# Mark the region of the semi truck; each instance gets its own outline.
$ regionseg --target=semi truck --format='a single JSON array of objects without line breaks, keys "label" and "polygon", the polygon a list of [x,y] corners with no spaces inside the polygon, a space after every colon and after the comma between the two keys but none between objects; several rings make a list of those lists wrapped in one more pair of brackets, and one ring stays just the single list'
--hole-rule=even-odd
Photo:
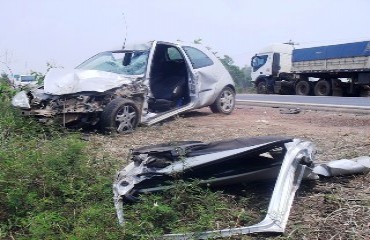
[{"label": "semi truck", "polygon": [[310,95],[321,96],[368,96],[370,91],[370,41],[357,42],[298,49],[292,43],[276,44],[267,47],[252,57],[251,62],[252,70],[251,77],[258,94],[269,94],[273,93],[282,94]]}]

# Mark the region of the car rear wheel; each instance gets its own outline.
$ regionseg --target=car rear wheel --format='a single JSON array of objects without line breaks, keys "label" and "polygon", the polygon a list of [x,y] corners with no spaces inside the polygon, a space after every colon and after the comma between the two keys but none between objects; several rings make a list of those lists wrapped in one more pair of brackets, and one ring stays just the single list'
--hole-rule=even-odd
[{"label": "car rear wheel", "polygon": [[140,112],[136,104],[132,100],[121,98],[117,98],[112,101],[106,106],[101,115],[101,124],[103,131],[110,133],[116,132],[117,133],[125,133],[132,132],[137,126],[139,122],[140,116]]},{"label": "car rear wheel", "polygon": [[213,113],[217,113],[230,114],[234,110],[235,104],[235,93],[233,89],[229,87],[225,87],[221,92],[212,105],[210,105],[210,108]]}]

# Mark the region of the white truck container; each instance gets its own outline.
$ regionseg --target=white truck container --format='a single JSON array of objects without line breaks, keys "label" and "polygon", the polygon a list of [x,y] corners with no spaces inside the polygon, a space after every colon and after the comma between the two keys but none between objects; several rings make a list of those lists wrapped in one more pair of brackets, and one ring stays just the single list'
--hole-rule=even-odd
[{"label": "white truck container", "polygon": [[351,96],[368,93],[370,82],[370,41],[359,42],[317,47],[300,49],[294,49],[294,46],[289,44],[276,44],[264,49],[253,57],[251,62],[252,70],[252,78],[258,93],[264,94],[269,93],[326,96],[330,95]]}]

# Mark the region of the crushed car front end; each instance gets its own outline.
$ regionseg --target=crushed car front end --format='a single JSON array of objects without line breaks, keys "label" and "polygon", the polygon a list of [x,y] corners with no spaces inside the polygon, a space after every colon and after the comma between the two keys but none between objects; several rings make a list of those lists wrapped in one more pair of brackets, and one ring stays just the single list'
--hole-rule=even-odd
[{"label": "crushed car front end", "polygon": [[95,125],[99,122],[106,107],[115,99],[124,99],[128,101],[135,116],[131,116],[132,120],[131,126],[126,128],[133,128],[139,123],[142,109],[145,108],[145,97],[148,92],[148,87],[142,83],[142,81],[146,68],[148,55],[148,51],[141,50],[135,51],[127,51],[119,50],[100,53],[87,60],[74,69],[70,70],[66,69],[52,69],[47,73],[43,86],[26,91],[22,91],[16,94],[12,101],[12,105],[20,109],[22,114],[26,116],[33,116],[43,123],[56,122],[64,125],[72,123]]},{"label": "crushed car front end", "polygon": [[44,89],[39,88],[28,91],[22,91],[16,94],[12,100],[12,105],[20,109],[22,115],[36,117],[41,122],[49,123],[54,122],[65,125],[77,121],[88,124],[93,125],[97,124],[104,109],[114,98],[124,98],[133,100],[138,104],[138,108],[141,109],[147,90],[145,86],[138,84],[128,84],[120,87],[109,90],[102,93],[92,92],[86,92],[62,95],[61,96],[48,94],[44,92]]},{"label": "crushed car front end", "polygon": [[40,121],[47,122],[47,119],[51,118],[57,114],[58,110],[53,108],[52,102],[56,101],[59,97],[45,94],[42,88],[37,88],[30,91],[23,90],[19,92],[13,97],[12,101],[12,105],[17,108],[21,110],[22,115],[27,116],[34,116],[40,119]]}]

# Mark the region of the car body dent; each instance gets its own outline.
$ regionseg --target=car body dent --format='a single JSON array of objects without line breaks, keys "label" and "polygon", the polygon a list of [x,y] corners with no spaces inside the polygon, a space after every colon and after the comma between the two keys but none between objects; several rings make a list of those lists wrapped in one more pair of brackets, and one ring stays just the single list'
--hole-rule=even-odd
[{"label": "car body dent", "polygon": [[72,94],[82,92],[97,92],[101,93],[107,91],[111,89],[120,87],[124,85],[132,84],[132,82],[136,77],[128,76],[124,76],[116,73],[93,70],[83,70],[75,69],[71,70],[61,69],[54,68],[49,71],[45,78],[44,85],[44,93],[52,95],[61,95]]}]

